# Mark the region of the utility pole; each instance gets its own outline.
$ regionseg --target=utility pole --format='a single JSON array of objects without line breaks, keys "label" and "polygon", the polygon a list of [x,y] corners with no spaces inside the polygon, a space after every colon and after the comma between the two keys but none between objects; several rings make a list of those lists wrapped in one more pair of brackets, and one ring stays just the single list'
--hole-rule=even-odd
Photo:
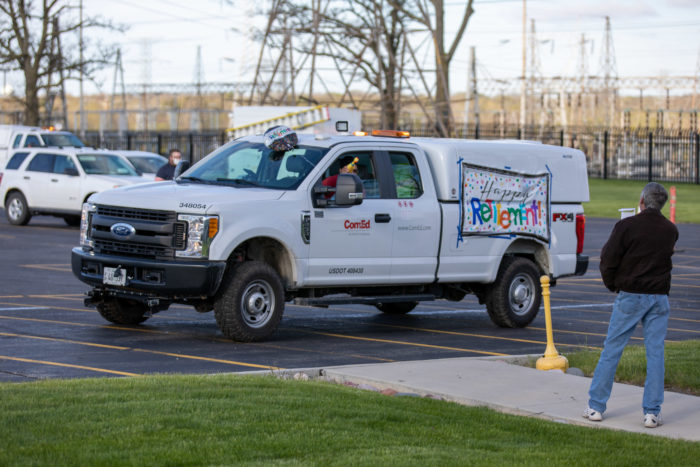
[{"label": "utility pole", "polygon": [[121,85],[121,95],[122,103],[118,119],[118,123],[117,125],[120,135],[126,129],[128,129],[128,125],[126,111],[126,97],[123,66],[121,56],[121,49],[118,49],[115,64],[112,94],[110,104],[110,126],[112,123],[112,119],[115,109],[115,99],[117,91],[117,81],[120,77]]},{"label": "utility pole", "polygon": [[[528,121],[528,125],[533,126],[535,119],[535,95],[536,83],[539,72],[539,67],[537,49],[537,43],[535,25],[535,20],[531,18],[530,23],[531,24],[529,41],[530,49],[530,65],[529,82],[528,87],[529,91],[527,108],[529,109]],[[540,105],[540,113],[543,109]]]},{"label": "utility pole", "polygon": [[468,87],[466,103],[465,122],[465,138],[468,133],[468,124],[471,103],[473,100],[473,105],[475,128],[475,132],[478,131],[480,124],[480,113],[477,86],[476,61],[475,54],[475,46],[470,46],[470,61],[468,77]]},{"label": "utility pole", "polygon": [[520,108],[520,117],[521,139],[525,139],[525,129],[527,117],[527,91],[526,72],[527,64],[526,23],[527,12],[526,5],[526,0],[523,0],[522,21],[522,62],[521,85]]},{"label": "utility pole", "polygon": [[79,59],[80,63],[79,84],[79,89],[80,97],[79,95],[80,119],[80,134],[81,138],[85,139],[85,132],[86,128],[85,119],[84,92],[84,61],[83,20],[83,0],[80,0],[79,7],[79,19],[80,23],[79,28]]}]

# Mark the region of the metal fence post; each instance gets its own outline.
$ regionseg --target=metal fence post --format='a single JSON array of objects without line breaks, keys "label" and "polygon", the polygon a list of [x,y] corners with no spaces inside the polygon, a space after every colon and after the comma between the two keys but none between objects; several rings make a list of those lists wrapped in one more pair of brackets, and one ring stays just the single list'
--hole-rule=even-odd
[{"label": "metal fence post", "polygon": [[159,133],[157,135],[156,151],[158,154],[162,154],[162,135],[163,134]]},{"label": "metal fence post", "polygon": [[132,134],[128,132],[127,133],[127,150],[132,150]]},{"label": "metal fence post", "polygon": [[189,161],[194,164],[194,142],[193,133],[189,133],[188,137],[189,153]]},{"label": "metal fence post", "polygon": [[564,130],[560,130],[560,146],[564,147]]},{"label": "metal fence post", "polygon": [[650,131],[648,134],[648,181],[651,182],[652,180],[652,174],[653,152],[653,133]]},{"label": "metal fence post", "polygon": [[695,183],[700,185],[700,133],[695,132],[695,161],[696,165],[695,178]]},{"label": "metal fence post", "polygon": [[603,145],[603,179],[607,179],[608,177],[608,146],[609,134],[607,130],[604,132]]},{"label": "metal fence post", "polygon": [[479,122],[476,122],[475,129],[475,139],[477,139],[477,141],[480,137],[480,127]]}]

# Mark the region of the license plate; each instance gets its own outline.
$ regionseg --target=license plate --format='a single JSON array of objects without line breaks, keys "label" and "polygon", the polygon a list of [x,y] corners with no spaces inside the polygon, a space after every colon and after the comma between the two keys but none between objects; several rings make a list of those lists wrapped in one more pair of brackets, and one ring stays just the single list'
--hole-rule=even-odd
[{"label": "license plate", "polygon": [[125,286],[127,279],[126,269],[120,268],[116,268],[104,267],[103,276],[103,283],[109,285]]}]

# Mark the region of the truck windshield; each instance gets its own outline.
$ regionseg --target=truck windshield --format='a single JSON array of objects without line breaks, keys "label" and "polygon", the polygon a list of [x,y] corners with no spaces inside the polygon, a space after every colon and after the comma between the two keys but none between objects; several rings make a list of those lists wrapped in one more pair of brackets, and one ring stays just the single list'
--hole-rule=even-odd
[{"label": "truck windshield", "polygon": [[85,173],[91,175],[106,175],[129,176],[139,176],[137,172],[126,162],[116,155],[100,154],[80,154],[77,157]]},{"label": "truck windshield", "polygon": [[259,187],[272,189],[291,190],[296,189],[327,152],[327,148],[305,146],[301,145],[291,150],[284,152],[274,152],[263,144],[243,141],[224,148],[213,154],[194,166],[179,178],[178,182],[214,183],[239,187]]},{"label": "truck windshield", "polygon": [[84,143],[76,136],[70,133],[43,133],[42,136],[46,146],[55,147],[85,147]]}]

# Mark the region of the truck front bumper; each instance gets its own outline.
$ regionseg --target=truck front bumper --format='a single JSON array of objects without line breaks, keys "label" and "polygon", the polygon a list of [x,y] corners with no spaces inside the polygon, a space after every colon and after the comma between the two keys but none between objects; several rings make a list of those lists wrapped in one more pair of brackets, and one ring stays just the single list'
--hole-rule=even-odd
[{"label": "truck front bumper", "polygon": [[[84,251],[80,246],[72,249],[72,271],[78,279],[94,287],[99,287],[104,289],[172,299],[177,299],[193,297],[209,297],[215,294],[221,282],[227,262],[219,261],[193,260],[169,261],[102,255]],[[124,286],[107,285],[103,283],[104,267],[121,268],[126,270],[127,280]]]}]

